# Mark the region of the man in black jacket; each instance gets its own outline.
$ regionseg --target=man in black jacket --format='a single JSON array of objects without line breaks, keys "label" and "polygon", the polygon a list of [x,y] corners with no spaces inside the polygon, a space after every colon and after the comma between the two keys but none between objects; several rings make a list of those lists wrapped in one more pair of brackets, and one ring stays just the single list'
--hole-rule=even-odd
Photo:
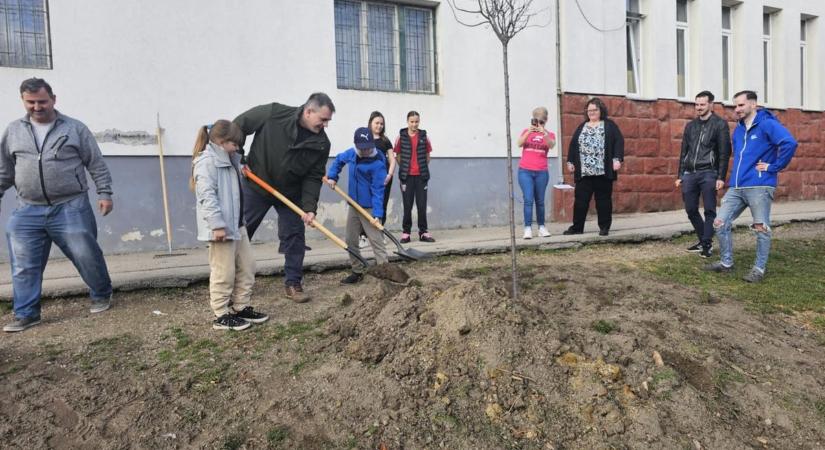
[{"label": "man in black jacket", "polygon": [[[716,216],[717,191],[723,188],[731,152],[730,130],[726,121],[712,111],[714,96],[710,91],[701,91],[695,98],[695,109],[698,117],[687,124],[683,133],[678,178],[675,183],[676,187],[681,187],[685,209],[700,241],[686,249],[690,252],[697,252],[704,258],[710,257],[712,253],[712,241],[714,233],[713,222]],[[701,194],[704,206],[704,220],[699,210],[699,198]]]},{"label": "man in black jacket", "polygon": [[248,159],[250,170],[302,208],[306,214],[301,218],[270,194],[251,182],[245,185],[242,205],[250,239],[271,207],[275,208],[278,215],[279,252],[285,255],[284,271],[285,275],[286,297],[299,304],[309,300],[302,287],[302,267],[306,249],[305,242],[305,225],[310,225],[314,219],[331,144],[324,130],[332,118],[335,108],[330,98],[324,93],[313,93],[303,106],[295,107],[274,103],[254,107],[233,120],[239,125],[245,136],[255,133]]}]

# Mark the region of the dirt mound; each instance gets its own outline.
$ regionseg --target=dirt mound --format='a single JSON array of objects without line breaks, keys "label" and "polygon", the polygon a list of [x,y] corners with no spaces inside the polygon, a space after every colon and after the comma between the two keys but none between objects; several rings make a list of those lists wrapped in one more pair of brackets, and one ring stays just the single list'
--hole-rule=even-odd
[{"label": "dirt mound", "polygon": [[410,277],[401,267],[393,263],[387,263],[369,267],[367,272],[371,275],[377,278],[391,281],[397,283],[406,283]]}]

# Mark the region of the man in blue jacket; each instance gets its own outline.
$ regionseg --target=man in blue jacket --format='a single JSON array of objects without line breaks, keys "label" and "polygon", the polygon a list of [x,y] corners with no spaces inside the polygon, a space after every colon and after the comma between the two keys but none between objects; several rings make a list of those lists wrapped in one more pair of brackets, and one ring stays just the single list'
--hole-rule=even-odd
[{"label": "man in blue jacket", "polygon": [[766,109],[757,109],[757,93],[748,90],[737,93],[734,98],[735,111],[740,120],[732,136],[734,160],[729,181],[730,188],[722,200],[722,205],[714,225],[719,240],[721,261],[706,266],[705,270],[728,273],[733,270],[732,222],[748,207],[753,218],[752,228],[757,236],[756,259],[753,267],[743,278],[746,282],[760,282],[764,277],[771,244],[770,210],[777,182],[777,174],[789,165],[797,146],[797,142],[785,127]]},{"label": "man in blue jacket", "polygon": [[[359,251],[359,239],[362,233],[366,233],[378,264],[388,263],[387,253],[384,246],[382,233],[376,226],[383,216],[384,182],[387,175],[387,162],[383,152],[377,150],[370,129],[363,127],[356,130],[354,136],[354,147],[337,155],[327,174],[327,183],[334,188],[343,167],[348,164],[348,190],[351,198],[374,216],[369,220],[353,208],[349,207],[346,229],[346,240],[348,247],[358,254]],[[353,284],[362,280],[364,269],[356,257],[351,255],[352,274],[340,281],[345,284]]]}]

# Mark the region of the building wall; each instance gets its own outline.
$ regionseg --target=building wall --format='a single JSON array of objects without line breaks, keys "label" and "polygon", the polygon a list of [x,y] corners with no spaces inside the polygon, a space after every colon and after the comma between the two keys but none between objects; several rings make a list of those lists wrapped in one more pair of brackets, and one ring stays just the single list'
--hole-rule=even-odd
[{"label": "building wall", "polygon": [[[682,134],[686,124],[696,116],[692,104],[673,100],[645,101],[616,96],[603,96],[611,117],[621,129],[625,138],[625,161],[614,188],[614,212],[646,212],[679,209],[683,207],[680,190],[674,186],[678,173]],[[789,109],[772,111],[797,139],[799,146],[790,164],[779,176],[775,200],[825,200],[825,114]],[[565,142],[569,142],[577,124],[583,120],[582,114],[588,95],[568,94],[562,99],[562,116]],[[553,215],[556,221],[571,221],[573,197],[568,193],[557,191]],[[732,131],[736,124],[733,108],[717,104],[714,111],[728,121]],[[565,173],[565,180],[572,184],[572,175]]]},{"label": "building wall", "polygon": [[[186,185],[196,129],[219,118],[232,118],[253,106],[276,101],[293,105],[301,104],[312,91],[327,91],[338,109],[327,131],[332,142],[332,156],[350,147],[354,128],[365,125],[372,110],[384,112],[389,137],[395,139],[409,109],[421,112],[421,124],[433,141],[433,178],[430,194],[430,224],[434,228],[506,224],[506,146],[502,46],[488,27],[468,28],[459,24],[444,1],[416,0],[402,3],[434,7],[437,93],[419,94],[337,89],[333,0],[256,0],[209,2],[197,0],[162,1],[158,0],[49,0],[53,70],[0,67],[0,123],[5,124],[24,115],[17,88],[22,80],[36,75],[52,83],[60,111],[83,121],[94,132],[120,136],[99,141],[114,176],[115,213],[99,221],[101,240],[106,253],[166,248],[156,144],[158,117],[163,130],[175,246],[194,246],[194,204]],[[558,121],[556,61],[555,3],[550,0],[536,0],[533,8],[542,12],[533,23],[546,26],[525,29],[509,45],[511,113],[514,136],[529,125],[531,109],[540,105],[548,107],[552,124]],[[342,226],[345,216],[344,204],[324,189],[320,218]],[[3,223],[16,204],[12,190],[5,195],[0,210]],[[391,224],[400,223],[400,196],[395,187]],[[268,226],[259,237],[274,240],[274,232]]]}]

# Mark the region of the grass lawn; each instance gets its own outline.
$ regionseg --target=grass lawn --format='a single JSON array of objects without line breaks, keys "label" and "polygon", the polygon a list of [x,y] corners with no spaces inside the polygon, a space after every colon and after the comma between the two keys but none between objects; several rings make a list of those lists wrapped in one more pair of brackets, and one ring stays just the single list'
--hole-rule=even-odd
[{"label": "grass lawn", "polygon": [[734,250],[735,270],[730,274],[720,274],[702,271],[703,265],[718,260],[718,252],[710,259],[702,259],[692,254],[681,256],[661,258],[643,265],[643,268],[661,278],[702,289],[710,294],[725,297],[731,297],[747,302],[749,308],[764,312],[804,312],[825,313],[825,239],[773,239],[766,277],[762,283],[752,284],[746,282],[741,279],[751,269],[755,253],[754,249]]}]

